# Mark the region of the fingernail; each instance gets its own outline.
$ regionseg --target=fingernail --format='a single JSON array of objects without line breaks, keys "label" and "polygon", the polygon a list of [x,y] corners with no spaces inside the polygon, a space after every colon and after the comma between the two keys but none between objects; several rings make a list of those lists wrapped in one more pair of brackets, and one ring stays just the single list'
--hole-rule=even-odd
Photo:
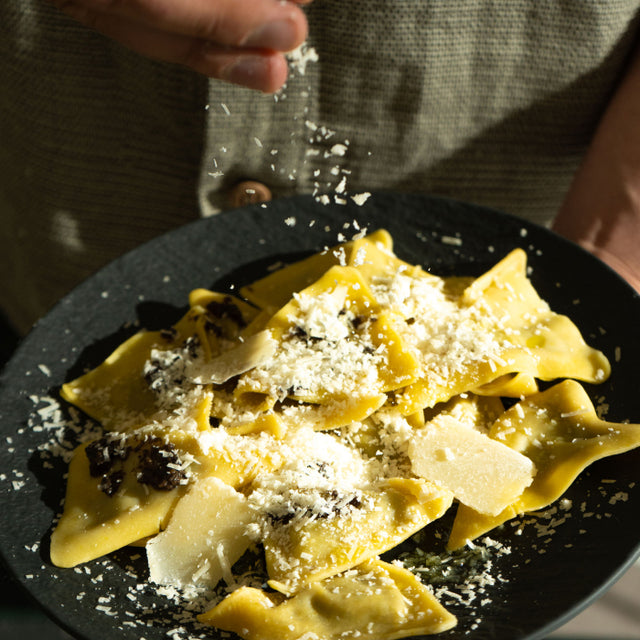
[{"label": "fingernail", "polygon": [[293,21],[284,19],[280,19],[261,25],[246,37],[242,45],[248,47],[271,49],[278,51],[288,51],[296,47],[296,43],[297,33]]},{"label": "fingernail", "polygon": [[240,57],[222,71],[222,75],[223,79],[229,82],[253,88],[261,88],[263,83],[265,74],[268,72],[268,65],[263,56],[254,56],[248,55]]}]

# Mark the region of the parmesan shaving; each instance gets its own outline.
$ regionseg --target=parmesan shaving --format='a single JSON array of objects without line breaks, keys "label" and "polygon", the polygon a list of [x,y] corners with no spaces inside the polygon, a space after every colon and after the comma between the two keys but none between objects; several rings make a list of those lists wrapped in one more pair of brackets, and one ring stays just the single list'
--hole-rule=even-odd
[{"label": "parmesan shaving", "polygon": [[224,352],[219,356],[207,363],[194,363],[186,371],[195,384],[223,384],[232,378],[269,362],[275,353],[277,344],[269,331],[262,331],[248,338],[237,346]]}]

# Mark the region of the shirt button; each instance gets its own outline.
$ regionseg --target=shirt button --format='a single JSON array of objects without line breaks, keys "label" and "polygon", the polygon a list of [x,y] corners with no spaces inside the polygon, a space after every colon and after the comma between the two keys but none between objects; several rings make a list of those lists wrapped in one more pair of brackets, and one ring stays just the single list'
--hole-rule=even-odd
[{"label": "shirt button", "polygon": [[269,202],[272,198],[272,194],[270,190],[267,186],[260,182],[247,180],[239,183],[231,189],[229,198],[231,206],[235,208],[260,203]]}]

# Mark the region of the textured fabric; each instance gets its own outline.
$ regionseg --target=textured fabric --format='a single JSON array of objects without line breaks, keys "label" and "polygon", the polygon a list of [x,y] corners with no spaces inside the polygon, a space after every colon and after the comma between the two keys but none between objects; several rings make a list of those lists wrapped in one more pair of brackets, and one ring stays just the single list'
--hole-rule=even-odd
[{"label": "textured fabric", "polygon": [[[634,45],[638,26],[638,1],[478,0],[368,0],[364,2],[319,0],[310,6],[310,42],[319,56],[318,62],[307,65],[305,76],[296,73],[279,102],[242,90],[210,85],[210,126],[202,184],[204,197],[216,207],[224,207],[224,187],[245,176],[265,181],[279,195],[336,187],[347,173],[347,188],[357,191],[381,188],[428,192],[492,206],[546,224],[553,216]],[[333,144],[349,141],[348,152],[340,157],[330,153]],[[331,137],[304,125],[310,121],[335,133]],[[262,151],[246,134],[249,130],[262,142]],[[235,144],[245,133],[244,144]]]},{"label": "textured fabric", "polygon": [[635,43],[638,25],[639,0],[512,0],[492,3],[486,0],[316,0],[308,9],[311,44],[319,60],[294,69],[285,90],[276,97],[201,79],[187,70],[146,60],[73,23],[42,0],[15,0],[0,3],[0,266],[3,272],[0,301],[8,316],[23,331],[76,283],[123,252],[170,228],[225,207],[227,190],[241,178],[265,182],[277,197],[297,193],[397,189],[439,194],[488,205],[544,223],[552,218]]},{"label": "textured fabric", "polygon": [[78,25],[42,0],[3,0],[0,5],[0,266],[2,274],[0,301],[8,316],[22,332],[73,286],[115,257],[162,232],[197,217],[197,182],[205,123],[206,80],[188,72],[144,59]]}]

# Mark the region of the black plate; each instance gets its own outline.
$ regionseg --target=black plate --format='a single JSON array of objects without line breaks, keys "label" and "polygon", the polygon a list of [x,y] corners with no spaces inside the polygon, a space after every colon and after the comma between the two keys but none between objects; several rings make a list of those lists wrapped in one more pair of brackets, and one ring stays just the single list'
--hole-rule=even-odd
[{"label": "black plate", "polygon": [[[6,368],[0,381],[0,426],[3,442],[0,454],[0,493],[2,500],[0,552],[13,574],[50,616],[77,637],[122,640],[159,639],[176,629],[176,639],[202,635],[202,630],[179,618],[182,610],[144,585],[144,560],[126,550],[73,571],[52,567],[48,558],[49,535],[64,494],[64,463],[41,450],[54,436],[50,426],[68,416],[66,406],[54,415],[43,397],[55,398],[60,384],[96,364],[139,325],[154,328],[167,325],[181,315],[191,288],[204,286],[219,289],[252,281],[277,262],[289,262],[353,235],[361,228],[387,228],[394,236],[397,253],[406,260],[422,264],[434,273],[479,275],[515,246],[528,251],[532,281],[554,310],[571,316],[591,344],[603,350],[613,362],[613,375],[603,386],[588,388],[596,404],[609,403],[609,420],[640,422],[637,364],[640,360],[640,297],[607,267],[577,247],[542,228],[504,214],[456,202],[420,196],[376,194],[360,207],[353,204],[324,206],[309,197],[282,200],[204,219],[158,238],[109,265],[66,297],[31,332]],[[512,553],[490,552],[492,582],[475,586],[474,597],[460,584],[444,585],[468,603],[462,604],[446,593],[442,598],[459,618],[459,626],[440,638],[542,638],[587,606],[616,580],[640,553],[640,486],[636,486],[640,464],[640,449],[593,464],[570,489],[556,522],[550,509],[535,521],[523,517],[520,529],[508,524],[490,538],[510,548]],[[472,576],[462,576],[469,587]],[[207,636],[218,637],[212,628]]]}]

